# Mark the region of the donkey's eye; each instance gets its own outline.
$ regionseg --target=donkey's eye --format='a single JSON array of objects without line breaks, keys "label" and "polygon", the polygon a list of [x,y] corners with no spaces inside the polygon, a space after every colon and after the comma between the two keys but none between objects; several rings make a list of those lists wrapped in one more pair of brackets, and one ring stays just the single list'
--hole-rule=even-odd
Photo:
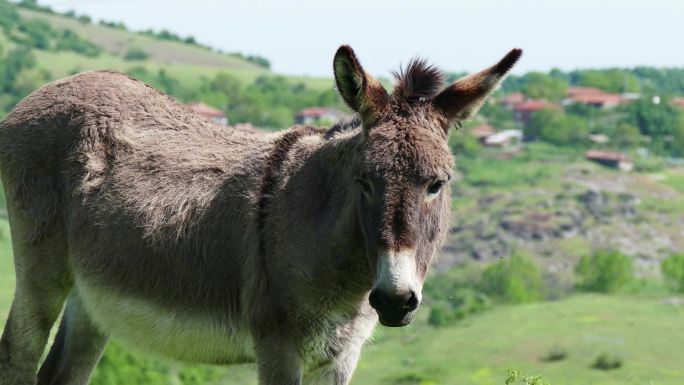
[{"label": "donkey's eye", "polygon": [[443,187],[444,183],[444,181],[438,181],[429,185],[426,192],[430,196],[435,195],[439,193]]},{"label": "donkey's eye", "polygon": [[359,178],[355,180],[361,187],[364,193],[369,194],[367,195],[372,195],[372,189],[370,183],[369,184],[366,180]]}]

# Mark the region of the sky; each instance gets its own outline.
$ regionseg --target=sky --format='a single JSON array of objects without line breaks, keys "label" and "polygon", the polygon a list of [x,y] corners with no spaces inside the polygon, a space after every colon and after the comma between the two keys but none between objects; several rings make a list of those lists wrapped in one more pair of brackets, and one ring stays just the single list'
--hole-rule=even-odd
[{"label": "sky", "polygon": [[59,11],[73,9],[79,14],[88,14],[96,20],[122,21],[133,30],[166,28],[183,36],[192,35],[200,42],[225,51],[260,55],[270,59],[274,72],[296,75],[331,76],[332,57],[339,44],[351,44],[366,70],[378,76],[388,76],[391,70],[415,56],[425,57],[444,70],[473,72],[494,63],[511,48],[520,47],[525,52],[515,72],[522,73],[533,70],[621,67],[633,67],[638,65],[684,67],[684,0],[418,0],[352,0],[336,1],[314,0],[201,0],[185,1],[163,0],[39,0],[39,4],[48,5]]}]

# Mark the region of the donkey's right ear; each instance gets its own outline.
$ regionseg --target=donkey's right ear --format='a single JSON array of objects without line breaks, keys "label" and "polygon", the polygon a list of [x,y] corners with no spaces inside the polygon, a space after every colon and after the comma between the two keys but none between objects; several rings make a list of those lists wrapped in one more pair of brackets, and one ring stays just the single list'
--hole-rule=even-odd
[{"label": "donkey's right ear", "polygon": [[387,92],[380,83],[365,72],[351,47],[347,45],[343,45],[336,52],[333,63],[335,79],[337,87],[343,99],[352,109],[360,114],[364,126],[368,127],[374,123],[384,114],[389,110],[389,96]]}]

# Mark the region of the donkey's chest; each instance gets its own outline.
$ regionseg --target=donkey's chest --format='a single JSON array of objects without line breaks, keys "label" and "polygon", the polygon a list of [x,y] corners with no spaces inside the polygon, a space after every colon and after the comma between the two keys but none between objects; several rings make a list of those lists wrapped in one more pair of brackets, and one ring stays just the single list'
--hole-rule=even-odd
[{"label": "donkey's chest", "polygon": [[79,286],[79,294],[96,324],[115,339],[135,348],[184,361],[214,364],[234,364],[254,361],[254,346],[247,329],[238,315],[233,316],[166,308],[142,299],[129,297],[97,288]]}]

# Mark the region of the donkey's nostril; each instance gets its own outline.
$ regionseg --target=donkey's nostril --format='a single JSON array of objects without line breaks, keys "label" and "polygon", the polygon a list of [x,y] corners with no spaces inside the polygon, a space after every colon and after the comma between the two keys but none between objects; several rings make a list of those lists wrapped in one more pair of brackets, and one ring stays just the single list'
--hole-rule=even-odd
[{"label": "donkey's nostril", "polygon": [[418,298],[416,294],[412,289],[410,293],[409,297],[404,307],[405,308],[410,311],[416,310],[418,308],[419,302]]},{"label": "donkey's nostril", "polygon": [[370,292],[369,298],[369,302],[372,307],[377,310],[384,309],[386,306],[386,301],[385,297],[381,292],[380,290],[374,289]]}]

